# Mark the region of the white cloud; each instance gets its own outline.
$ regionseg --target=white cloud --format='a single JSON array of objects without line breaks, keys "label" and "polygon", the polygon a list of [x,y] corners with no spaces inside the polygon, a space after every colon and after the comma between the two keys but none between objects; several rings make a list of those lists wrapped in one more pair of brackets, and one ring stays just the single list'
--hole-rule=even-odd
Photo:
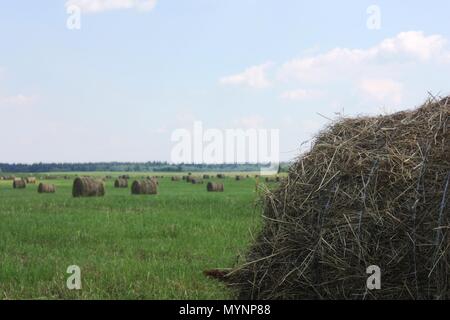
[{"label": "white cloud", "polygon": [[383,69],[379,71],[388,71],[390,66],[393,64],[397,65],[406,61],[425,62],[432,60],[438,62],[446,62],[450,53],[446,48],[447,40],[440,35],[425,36],[423,32],[417,31],[399,33],[396,37],[386,39],[372,48],[366,49],[335,48],[325,53],[314,56],[300,58],[289,61],[283,64],[279,73],[279,78],[283,80],[293,79],[308,82],[321,83],[334,80],[337,78],[360,74],[363,67],[366,70]]},{"label": "white cloud", "polygon": [[220,83],[224,85],[230,85],[247,86],[253,88],[265,88],[269,86],[270,82],[267,77],[267,70],[271,65],[271,63],[263,63],[265,64],[250,67],[245,70],[241,73],[224,77],[220,79]]},{"label": "white cloud", "polygon": [[398,105],[402,102],[403,96],[404,85],[402,83],[395,81],[391,79],[364,79],[359,83],[359,88],[362,94],[367,95],[372,98],[378,102]]},{"label": "white cloud", "polygon": [[3,96],[5,97],[0,96],[0,106],[8,106],[6,107],[13,106],[28,106],[32,105],[37,101],[37,97],[35,96],[29,96],[21,94],[17,94],[19,95],[9,96]]},{"label": "white cloud", "polygon": [[113,10],[128,9],[135,9],[143,11],[150,11],[155,7],[157,0],[68,0],[66,3],[66,7],[71,6],[78,6],[82,12],[87,13],[96,13]]},{"label": "white cloud", "polygon": [[303,100],[308,100],[321,98],[323,96],[323,92],[322,92],[318,90],[302,89],[298,89],[296,90],[286,91],[281,94],[281,98],[288,100],[294,100],[298,101]]}]

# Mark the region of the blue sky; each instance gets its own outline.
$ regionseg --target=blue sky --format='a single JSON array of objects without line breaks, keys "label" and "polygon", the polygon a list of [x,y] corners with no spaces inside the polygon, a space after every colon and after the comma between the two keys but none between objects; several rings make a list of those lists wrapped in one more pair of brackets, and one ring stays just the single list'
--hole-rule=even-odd
[{"label": "blue sky", "polygon": [[[282,160],[290,160],[299,153],[301,143],[311,137],[340,111],[347,115],[374,114],[413,107],[424,101],[428,91],[446,96],[450,91],[450,28],[448,24],[449,1],[391,1],[189,0],[48,0],[18,0],[0,3],[0,162],[79,161],[129,161],[170,160],[171,134],[177,128],[192,128],[194,119],[201,121],[206,128],[280,128]],[[68,3],[77,5],[82,9],[80,30],[70,30],[66,27]],[[368,9],[372,4],[381,10],[380,30],[372,30],[367,27]]]}]

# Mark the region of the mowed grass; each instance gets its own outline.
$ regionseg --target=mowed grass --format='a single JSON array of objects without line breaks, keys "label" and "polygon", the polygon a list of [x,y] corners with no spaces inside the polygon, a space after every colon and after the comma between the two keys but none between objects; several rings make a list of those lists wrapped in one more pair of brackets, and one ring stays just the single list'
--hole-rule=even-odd
[{"label": "mowed grass", "polygon": [[[106,181],[107,191],[106,196],[101,198],[71,198],[72,180],[50,180],[45,182],[55,184],[57,188],[56,194],[37,194],[37,185],[28,185],[25,190],[13,190],[11,181],[0,181],[0,299],[229,299],[234,295],[222,284],[203,275],[203,270],[231,267],[235,264],[237,255],[245,253],[251,242],[251,237],[259,228],[261,214],[256,205],[258,197],[255,191],[255,179],[236,181],[231,178],[224,179],[225,193],[207,193],[206,185],[192,185],[184,181],[172,182],[168,176],[160,180],[159,194],[155,196],[132,196],[129,189],[114,189],[112,180]],[[70,264],[81,267],[82,290],[68,290],[66,286],[67,268]]]}]

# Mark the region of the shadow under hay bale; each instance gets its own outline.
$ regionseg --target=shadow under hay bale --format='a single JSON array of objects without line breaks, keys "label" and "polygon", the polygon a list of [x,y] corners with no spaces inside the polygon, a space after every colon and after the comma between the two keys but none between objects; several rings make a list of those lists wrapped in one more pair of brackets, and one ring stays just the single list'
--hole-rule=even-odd
[{"label": "shadow under hay bale", "polygon": [[[397,113],[386,116],[343,119],[321,132],[317,137],[311,151],[299,158],[289,171],[287,179],[273,192],[268,191],[265,199],[264,226],[242,263],[226,276],[226,281],[235,291],[238,299],[450,299],[449,275],[450,271],[449,229],[450,221],[450,102],[447,98],[440,101],[431,100],[417,110]],[[381,290],[367,290],[367,267],[377,265],[381,270]]]},{"label": "shadow under hay bale", "polygon": [[55,193],[56,191],[55,185],[49,184],[40,183],[38,187],[38,193],[42,194],[43,193]]},{"label": "shadow under hay bale", "polygon": [[207,187],[207,191],[210,192],[222,192],[224,191],[224,187],[223,183],[208,182]]},{"label": "shadow under hay bale", "polygon": [[114,187],[117,188],[128,188],[128,180],[120,178],[119,178],[115,180]]},{"label": "shadow under hay bale", "polygon": [[157,194],[157,185],[153,180],[149,179],[145,179],[145,180],[138,181],[134,181],[131,187],[131,191],[133,195],[153,195]]},{"label": "shadow under hay bale", "polygon": [[25,180],[21,179],[16,179],[18,178],[14,179],[13,184],[13,188],[16,189],[24,189],[26,188],[26,184]]},{"label": "shadow under hay bale", "polygon": [[100,197],[105,195],[105,187],[103,181],[94,179],[89,177],[78,177],[74,180],[72,192],[73,197]]}]

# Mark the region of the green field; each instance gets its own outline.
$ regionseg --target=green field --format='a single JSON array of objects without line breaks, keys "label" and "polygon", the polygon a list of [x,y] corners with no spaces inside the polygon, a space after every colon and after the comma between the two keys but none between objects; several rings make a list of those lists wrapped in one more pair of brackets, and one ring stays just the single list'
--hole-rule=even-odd
[{"label": "green field", "polygon": [[[251,241],[252,235],[259,229],[261,218],[254,178],[237,181],[231,178],[224,179],[225,193],[207,193],[205,185],[193,185],[184,181],[174,182],[166,177],[160,180],[159,194],[155,196],[131,196],[129,189],[114,189],[112,179],[106,182],[107,196],[100,198],[75,198],[71,197],[72,179],[44,181],[57,185],[57,194],[37,194],[37,185],[29,185],[23,190],[13,190],[11,181],[0,181],[0,299],[231,299],[233,294],[221,284],[204,276],[202,272],[207,269],[233,267],[239,253],[244,253]],[[67,268],[71,265],[77,265],[81,268],[82,290],[68,290],[66,286]]]}]

